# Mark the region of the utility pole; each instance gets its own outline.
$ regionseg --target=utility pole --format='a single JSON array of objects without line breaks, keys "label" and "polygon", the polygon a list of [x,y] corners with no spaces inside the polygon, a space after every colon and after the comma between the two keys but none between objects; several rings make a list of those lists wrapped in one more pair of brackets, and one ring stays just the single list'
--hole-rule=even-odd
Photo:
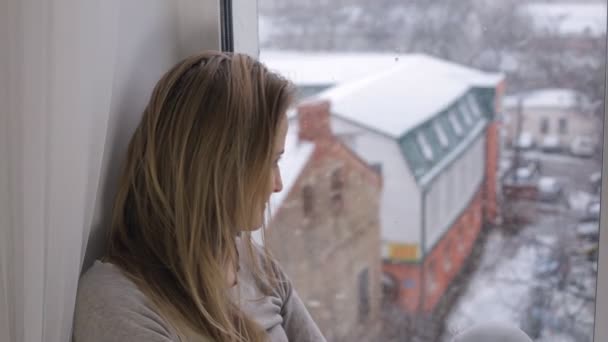
[{"label": "utility pole", "polygon": [[523,120],[523,104],[524,96],[519,94],[517,102],[517,120],[516,125],[515,140],[513,156],[513,166],[512,168],[514,173],[512,178],[517,182],[517,170],[519,169],[521,162],[521,153],[520,140],[522,132]]}]

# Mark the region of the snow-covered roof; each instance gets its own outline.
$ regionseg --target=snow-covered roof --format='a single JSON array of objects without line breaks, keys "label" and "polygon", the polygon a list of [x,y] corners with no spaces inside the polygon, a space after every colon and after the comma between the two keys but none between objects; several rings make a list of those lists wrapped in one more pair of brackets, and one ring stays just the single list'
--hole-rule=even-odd
[{"label": "snow-covered roof", "polygon": [[589,98],[580,92],[571,89],[553,88],[541,89],[529,92],[505,97],[503,103],[506,108],[513,108],[517,107],[519,99],[522,98],[522,105],[526,108],[546,108],[567,109],[590,105],[589,104]]},{"label": "snow-covered roof", "polygon": [[487,73],[424,55],[415,54],[401,57],[397,66],[359,80],[338,85],[319,94],[318,98],[330,101],[334,113],[394,137],[400,137],[408,131],[436,115],[462,96],[472,87],[495,87],[503,78],[502,74]]},{"label": "snow-covered roof", "polygon": [[578,3],[573,1],[569,3],[535,3],[524,6],[524,10],[528,12],[532,17],[535,25],[538,29],[551,31],[556,30],[556,32],[565,35],[582,35],[599,36],[606,33],[606,18],[607,10],[606,3]]}]

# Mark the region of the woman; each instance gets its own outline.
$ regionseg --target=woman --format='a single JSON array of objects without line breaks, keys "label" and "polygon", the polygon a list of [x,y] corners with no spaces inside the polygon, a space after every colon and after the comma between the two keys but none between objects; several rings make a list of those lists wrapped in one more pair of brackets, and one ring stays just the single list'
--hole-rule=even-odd
[{"label": "woman", "polygon": [[283,151],[287,129],[286,111],[291,101],[292,89],[289,82],[268,70],[260,63],[244,55],[208,52],[186,59],[175,66],[158,82],[130,143],[113,210],[109,247],[103,262],[96,262],[80,281],[74,328],[74,341],[324,341],[323,337],[288,280],[266,252],[252,246],[249,232],[263,225],[265,205],[271,194],[282,189],[278,160]]},{"label": "woman", "polygon": [[[74,342],[132,341],[136,342],[249,341],[294,342],[325,341],[287,278],[265,250],[253,246],[249,232],[263,226],[265,205],[272,193],[280,191],[282,186],[278,160],[283,152],[287,130],[286,111],[290,104],[292,92],[291,84],[250,57],[216,52],[208,52],[183,60],[163,76],[154,89],[140,124],[132,137],[114,205],[108,253],[101,262],[96,262],[80,281],[74,323]],[[456,341],[479,342],[498,338],[502,341],[529,341],[519,330],[499,325],[483,325],[458,336]]]}]

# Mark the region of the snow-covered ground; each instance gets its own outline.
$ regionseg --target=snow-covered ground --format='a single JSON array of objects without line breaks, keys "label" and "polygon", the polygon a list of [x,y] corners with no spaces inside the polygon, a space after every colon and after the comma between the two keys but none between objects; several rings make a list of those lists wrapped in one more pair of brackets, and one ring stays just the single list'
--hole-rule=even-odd
[{"label": "snow-covered ground", "polygon": [[[525,312],[531,291],[531,283],[534,279],[534,266],[538,257],[538,250],[532,246],[523,247],[516,250],[508,251],[507,241],[499,231],[493,231],[489,237],[483,254],[482,261],[477,272],[469,284],[467,289],[449,316],[446,328],[448,340],[453,335],[475,324],[489,321],[511,323],[518,322]],[[511,257],[506,254],[514,253]]]},{"label": "snow-covered ground", "polygon": [[584,242],[577,239],[575,230],[577,219],[563,204],[555,204],[556,211],[544,211],[544,204],[537,207],[534,222],[526,226],[516,235],[505,235],[499,228],[490,233],[482,254],[480,264],[463,294],[453,307],[446,321],[446,332],[443,341],[449,341],[452,336],[469,327],[482,322],[502,322],[519,326],[534,337],[534,341],[591,342],[594,316],[595,273],[592,262],[579,252]]},{"label": "snow-covered ground", "polygon": [[500,322],[519,326],[529,333],[537,328],[539,333],[534,340],[545,342],[552,341],[575,342],[591,341],[594,315],[593,298],[595,286],[595,279],[589,262],[585,260],[574,260],[570,254],[568,278],[563,289],[559,289],[560,265],[556,260],[554,252],[560,248],[559,241],[555,236],[525,234],[515,237],[505,236],[497,230],[491,233],[484,250],[481,263],[463,295],[453,308],[446,322],[446,333],[443,340],[447,342],[457,333],[476,324],[487,322]]}]

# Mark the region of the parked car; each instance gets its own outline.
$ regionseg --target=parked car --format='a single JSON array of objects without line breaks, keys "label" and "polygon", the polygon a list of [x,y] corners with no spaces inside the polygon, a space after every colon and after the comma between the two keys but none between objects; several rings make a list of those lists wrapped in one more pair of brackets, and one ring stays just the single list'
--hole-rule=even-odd
[{"label": "parked car", "polygon": [[535,147],[535,143],[534,138],[531,133],[527,132],[522,132],[517,138],[515,142],[513,147],[517,149],[524,150],[529,150],[534,148]]},{"label": "parked car", "polygon": [[519,161],[512,175],[512,180],[516,182],[522,182],[527,183],[531,182],[535,179],[540,175],[540,162],[537,158],[522,157]]},{"label": "parked car", "polygon": [[563,196],[563,188],[556,178],[550,177],[541,177],[538,181],[537,187],[538,189],[538,199],[542,201],[555,201],[559,199]]},{"label": "parked car", "polygon": [[591,190],[594,193],[599,194],[601,190],[601,183],[602,179],[601,172],[595,172],[589,176],[589,182]]},{"label": "parked car", "polygon": [[600,202],[598,199],[597,201],[593,201],[587,206],[587,210],[586,215],[587,220],[599,220],[600,218],[600,211],[601,207]]},{"label": "parked car", "polygon": [[578,224],[576,228],[576,234],[580,239],[593,242],[599,242],[599,221],[590,221],[588,222],[583,222]]},{"label": "parked car", "polygon": [[571,154],[576,156],[583,157],[593,157],[595,150],[595,145],[592,139],[588,137],[579,136],[574,138],[570,146],[570,150]]},{"label": "parked car", "polygon": [[580,252],[584,255],[587,260],[593,262],[597,261],[599,247],[597,242],[590,242],[586,244],[585,244],[580,248]]},{"label": "parked car", "polygon": [[561,150],[561,145],[559,137],[554,135],[548,135],[543,138],[540,145],[540,149],[545,152],[560,152]]}]

